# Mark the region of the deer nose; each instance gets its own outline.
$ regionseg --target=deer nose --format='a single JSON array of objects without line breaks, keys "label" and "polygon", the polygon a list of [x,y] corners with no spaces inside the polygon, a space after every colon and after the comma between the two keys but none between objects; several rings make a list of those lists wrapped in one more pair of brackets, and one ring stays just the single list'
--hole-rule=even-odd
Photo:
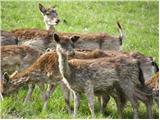
[{"label": "deer nose", "polygon": [[60,19],[57,19],[56,23],[59,23],[60,21]]}]

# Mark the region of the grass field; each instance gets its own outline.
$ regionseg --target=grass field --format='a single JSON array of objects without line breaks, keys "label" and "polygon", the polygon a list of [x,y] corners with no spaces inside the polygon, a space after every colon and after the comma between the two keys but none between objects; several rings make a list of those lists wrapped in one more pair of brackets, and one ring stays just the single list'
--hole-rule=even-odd
[{"label": "grass field", "polygon": [[[126,37],[124,41],[123,48],[124,51],[138,51],[148,56],[151,56],[155,58],[158,63],[158,53],[158,33],[159,29],[158,24],[158,1],[150,2],[109,2],[105,1],[97,2],[82,2],[78,1],[66,2],[50,1],[48,2],[39,2],[46,6],[55,5],[57,6],[57,11],[61,20],[66,20],[67,24],[62,22],[56,26],[56,31],[71,32],[107,32],[113,35],[118,35],[116,27],[116,21],[119,21],[122,25],[125,31]],[[1,117],[4,118],[72,118],[66,111],[63,97],[59,86],[51,97],[49,101],[49,106],[48,111],[41,112],[43,102],[40,98],[40,92],[37,87],[35,91],[31,100],[27,105],[23,105],[23,101],[27,91],[27,87],[22,89],[17,93],[12,95],[5,98],[0,107]],[[38,1],[32,2],[7,2],[1,1],[1,29],[6,30],[10,30],[18,28],[46,28],[42,20],[42,17],[38,9]],[[111,100],[107,106],[105,115],[103,117],[99,112],[99,106],[96,100],[95,102],[96,119],[105,118],[117,118],[116,106],[114,100]],[[78,118],[91,118],[90,113],[87,105],[87,101],[85,97],[82,97],[79,111]],[[125,118],[132,118],[132,110],[130,104],[127,104],[124,114]],[[145,119],[145,107],[142,103],[140,109],[140,117]],[[154,115],[154,118],[159,118],[158,108],[154,105],[153,111]]]}]

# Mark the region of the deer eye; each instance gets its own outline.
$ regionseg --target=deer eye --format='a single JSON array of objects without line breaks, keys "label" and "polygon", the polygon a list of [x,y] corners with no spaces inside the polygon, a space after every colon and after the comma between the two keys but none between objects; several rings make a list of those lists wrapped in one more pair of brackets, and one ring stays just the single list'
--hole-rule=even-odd
[{"label": "deer eye", "polygon": [[56,13],[56,11],[55,10],[51,10],[52,13]]}]

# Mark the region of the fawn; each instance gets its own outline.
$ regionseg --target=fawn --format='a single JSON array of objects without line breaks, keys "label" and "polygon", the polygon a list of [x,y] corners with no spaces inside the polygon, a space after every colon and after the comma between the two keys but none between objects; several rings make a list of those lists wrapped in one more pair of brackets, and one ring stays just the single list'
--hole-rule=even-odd
[{"label": "fawn", "polygon": [[[127,60],[126,58],[119,59],[117,64],[117,58],[115,59],[111,59],[107,61],[107,59],[101,60],[103,59],[97,60],[99,59],[93,60],[88,60],[72,59],[72,60],[68,62],[68,55],[73,55],[75,54],[71,44],[67,44],[62,41],[57,34],[54,34],[54,38],[57,43],[56,51],[58,55],[59,69],[60,72],[63,79],[62,80],[67,87],[73,92],[74,96],[74,117],[76,116],[78,107],[79,105],[79,93],[82,92],[87,96],[90,110],[93,118],[94,116],[94,93],[97,94],[103,95],[108,93],[112,95],[113,92],[113,94],[117,94],[117,92],[114,92],[114,89],[118,91],[120,90],[123,91],[130,101],[132,105],[134,113],[134,118],[138,118],[137,104],[137,100],[139,99],[143,101],[147,104],[147,111],[149,115],[150,118],[152,114],[151,111],[152,105],[149,98],[145,96],[140,92],[139,87],[144,89],[144,81],[143,74],[139,65],[137,61],[136,62],[132,59]],[[136,88],[138,92],[135,91]]]}]

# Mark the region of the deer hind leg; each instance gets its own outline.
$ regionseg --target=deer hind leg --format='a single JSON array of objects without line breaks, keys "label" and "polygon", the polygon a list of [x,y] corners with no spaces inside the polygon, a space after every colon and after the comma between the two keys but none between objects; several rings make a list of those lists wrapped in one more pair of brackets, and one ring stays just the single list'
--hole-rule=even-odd
[{"label": "deer hind leg", "polygon": [[35,84],[29,84],[28,87],[28,91],[24,101],[24,104],[28,103],[32,95],[33,91],[35,87]]},{"label": "deer hind leg", "polygon": [[[41,95],[41,96],[44,102],[45,102],[46,94],[45,84],[43,82],[39,82],[41,83],[38,83],[39,89],[40,87]],[[42,109],[45,110],[47,109],[47,107],[46,105],[45,108]]]},{"label": "deer hind leg", "polygon": [[133,117],[134,119],[138,119],[139,118],[138,115],[138,105],[137,100],[134,99],[134,97],[129,98],[130,101],[133,109]]},{"label": "deer hind leg", "polygon": [[148,119],[152,119],[152,108],[153,100],[151,95],[145,95],[145,93],[143,93],[139,90],[136,90],[135,94],[137,98],[143,102],[145,104],[147,112],[147,117]]},{"label": "deer hind leg", "polygon": [[118,95],[114,95],[116,94],[112,95],[112,96],[114,99],[116,103],[118,115],[118,118],[122,119],[123,117],[123,109],[124,107],[122,103],[121,102],[120,96]]},{"label": "deer hind leg", "polygon": [[85,91],[86,96],[87,96],[89,108],[91,112],[92,118],[96,117],[95,116],[94,109],[94,92],[93,85],[90,84],[86,90]]},{"label": "deer hind leg", "polygon": [[99,96],[98,98],[100,105],[100,113],[102,113],[103,114],[108,103],[110,99],[110,96],[108,95],[102,95],[104,96]]},{"label": "deer hind leg", "polygon": [[1,92],[0,93],[0,101],[3,101],[3,96]]},{"label": "deer hind leg", "polygon": [[45,93],[43,100],[44,98],[44,101],[43,110],[47,109],[48,105],[48,100],[51,95],[54,91],[56,87],[56,85],[54,84],[49,84],[48,86],[48,90],[46,91],[46,95]]},{"label": "deer hind leg", "polygon": [[133,92],[134,92],[133,89],[135,88],[129,88],[133,90],[129,90],[123,89],[123,90],[125,94],[128,98],[131,103],[133,111],[133,117],[134,119],[138,119],[139,118],[138,115],[138,103],[136,98]]},{"label": "deer hind leg", "polygon": [[152,114],[152,100],[149,100],[149,102],[146,102],[147,114],[147,118],[152,119],[153,115]]},{"label": "deer hind leg", "polygon": [[75,118],[77,114],[78,109],[80,101],[80,96],[77,92],[73,91],[72,90],[74,97],[74,111],[73,118]]},{"label": "deer hind leg", "polygon": [[66,106],[66,108],[69,114],[72,114],[71,106],[70,105],[70,94],[71,92],[66,85],[62,82],[61,83],[61,87],[63,94]]}]

